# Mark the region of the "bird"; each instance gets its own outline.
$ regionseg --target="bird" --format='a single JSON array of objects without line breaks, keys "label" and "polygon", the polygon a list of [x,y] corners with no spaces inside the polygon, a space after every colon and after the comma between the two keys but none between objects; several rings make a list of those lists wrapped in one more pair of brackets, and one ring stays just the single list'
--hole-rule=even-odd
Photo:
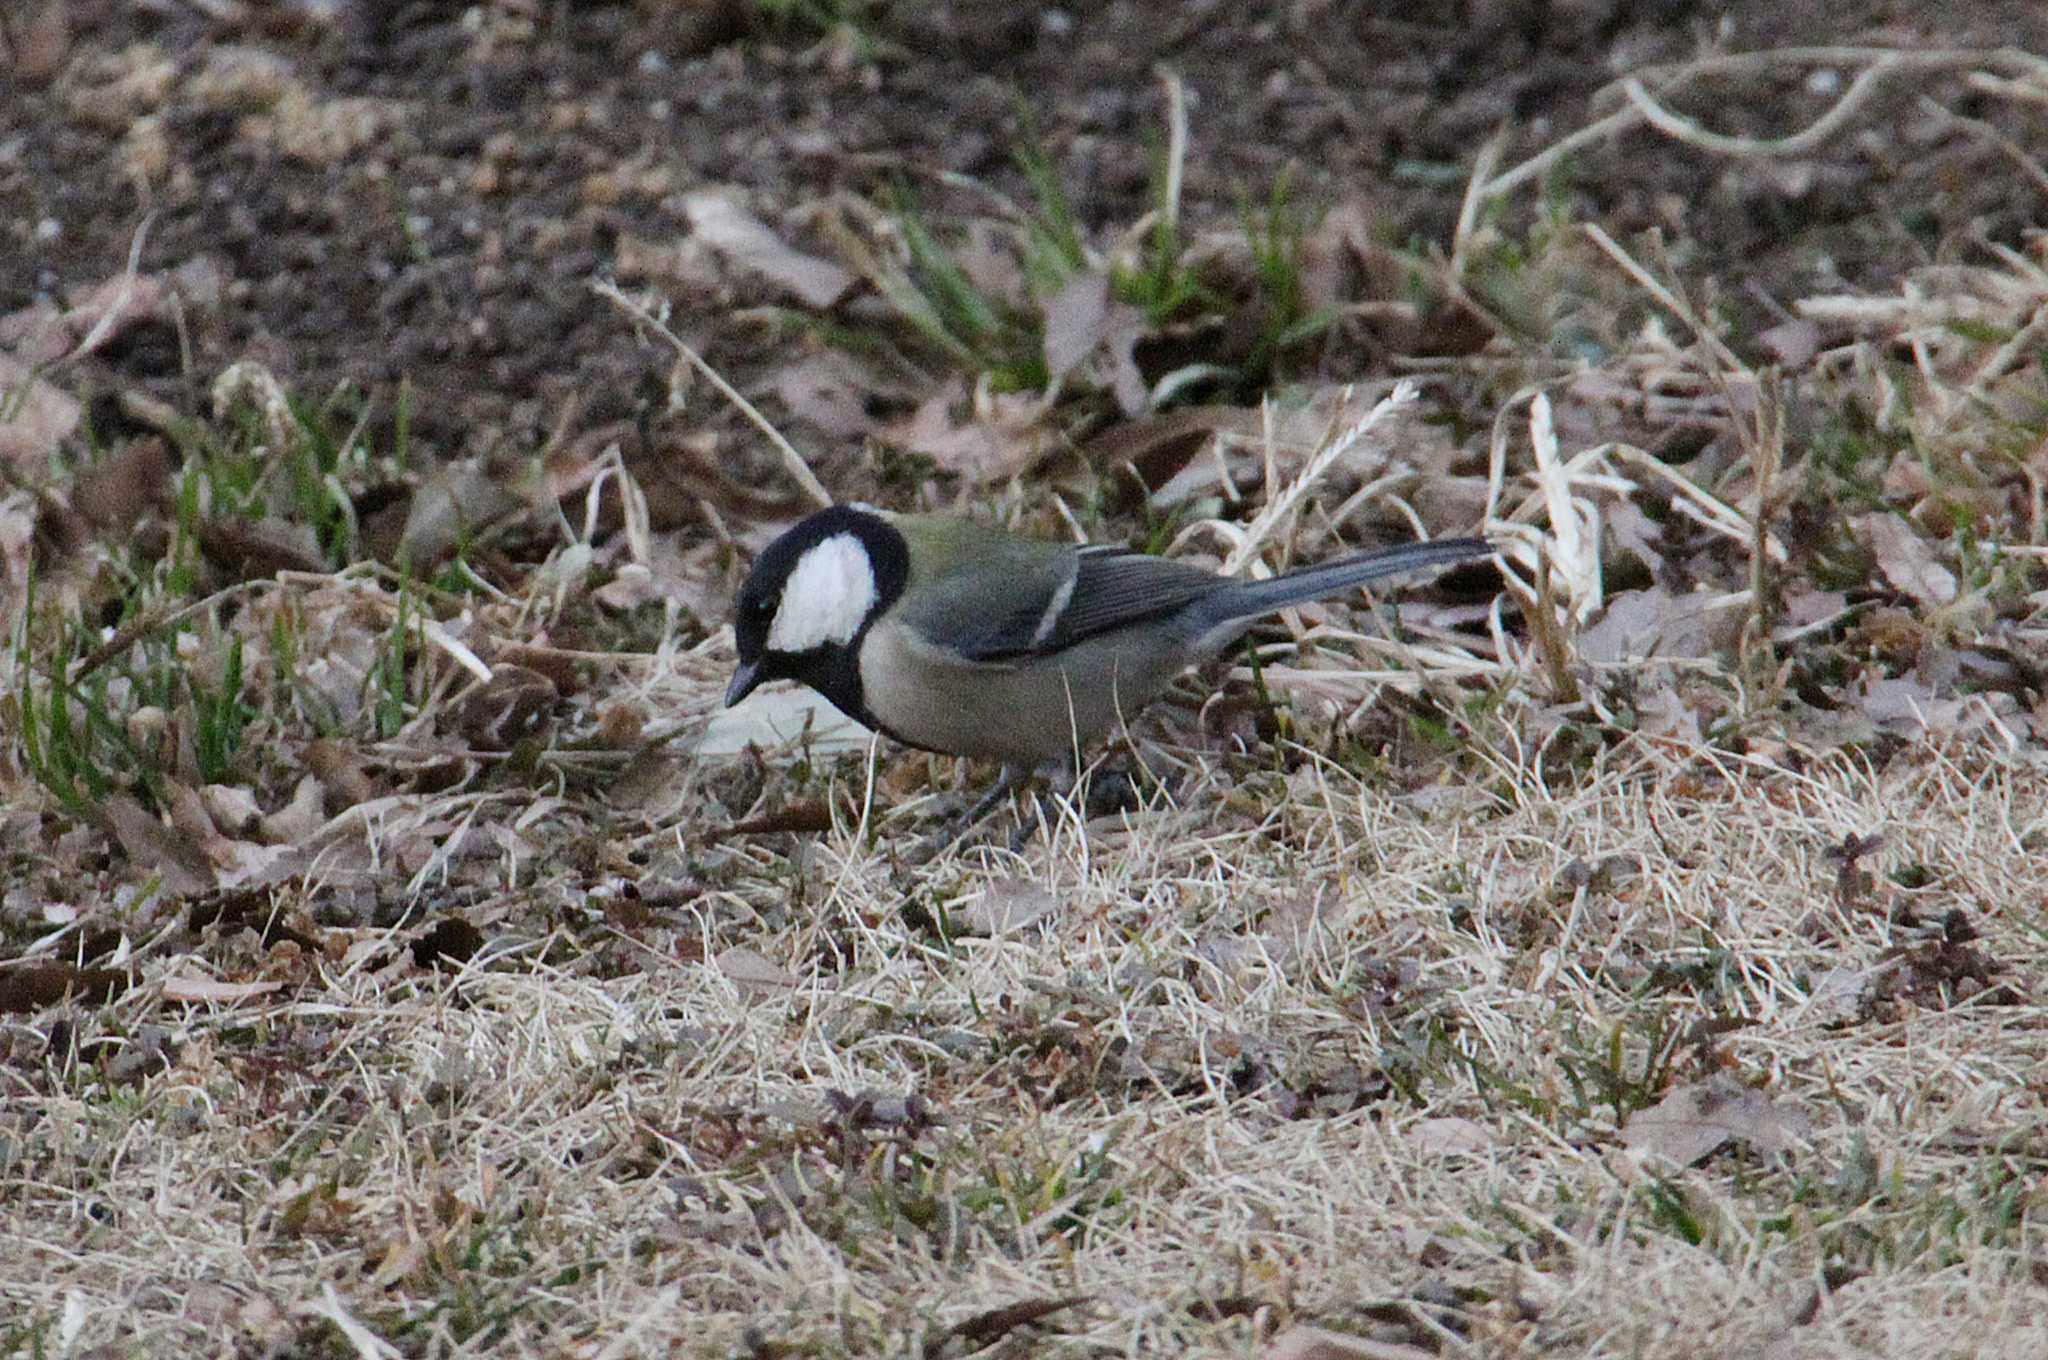
[{"label": "bird", "polygon": [[1426,540],[1361,552],[1254,582],[1119,546],[1060,543],[1023,537],[951,515],[888,512],[851,502],[816,511],[777,537],[757,557],[736,598],[733,626],[738,662],[724,700],[729,708],[771,680],[806,684],[855,721],[910,747],[1002,763],[998,784],[966,817],[971,826],[1017,785],[1039,771],[1070,770],[1075,754],[1153,700],[1183,671],[1212,659],[1266,615],[1410,571],[1489,557],[1495,546],[1480,536]]}]

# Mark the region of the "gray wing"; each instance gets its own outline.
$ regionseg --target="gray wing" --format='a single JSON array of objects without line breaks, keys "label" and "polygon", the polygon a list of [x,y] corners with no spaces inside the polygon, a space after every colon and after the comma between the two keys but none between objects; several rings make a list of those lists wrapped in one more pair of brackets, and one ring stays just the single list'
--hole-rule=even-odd
[{"label": "gray wing", "polygon": [[1175,614],[1228,582],[1209,571],[1121,548],[1093,546],[1077,550],[1071,558],[1072,569],[1051,591],[1033,590],[1029,599],[956,639],[956,646],[970,661],[997,664],[1053,654],[1097,635]]}]

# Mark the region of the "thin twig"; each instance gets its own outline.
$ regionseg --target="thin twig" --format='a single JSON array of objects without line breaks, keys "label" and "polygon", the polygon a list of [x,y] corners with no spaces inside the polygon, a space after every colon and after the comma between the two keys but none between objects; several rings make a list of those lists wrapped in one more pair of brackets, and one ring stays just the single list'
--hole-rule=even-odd
[{"label": "thin twig", "polygon": [[[1707,150],[1745,157],[1798,155],[1818,145],[1837,132],[1885,78],[1908,72],[1925,73],[1976,67],[1967,78],[1974,87],[2016,98],[2038,98],[2036,83],[2048,76],[2048,59],[2014,48],[1919,51],[1857,46],[1817,46],[1715,56],[1690,62],[1644,68],[1610,86],[1624,99],[1624,105],[1482,184],[1477,195],[1482,201],[1500,197],[1543,175],[1571,153],[1647,123],[1666,135]],[[1780,138],[1743,138],[1714,133],[1670,111],[1661,101],[1704,76],[1760,74],[1778,67],[1863,66],[1841,98],[1809,126]],[[2001,84],[1992,71],[2011,72],[2016,78]]]},{"label": "thin twig", "polygon": [[609,280],[600,280],[593,285],[595,291],[637,319],[670,344],[706,380],[768,438],[781,457],[785,470],[812,502],[820,508],[833,504],[833,498],[811,470],[802,456],[759,410],[696,351],[641,302],[629,297]]},{"label": "thin twig", "polygon": [[1922,110],[1939,120],[1990,143],[2005,155],[2043,194],[2048,194],[2048,170],[2016,141],[1987,121],[1959,114],[1922,95],[1918,102]]},{"label": "thin twig", "polygon": [[1898,60],[1889,56],[1860,72],[1837,102],[1806,127],[1797,132],[1777,138],[1754,138],[1716,133],[1669,110],[1655,100],[1639,78],[1624,79],[1621,88],[1630,103],[1650,125],[1671,138],[1708,152],[1744,158],[1783,157],[1805,154],[1834,136],[1875,92],[1882,80],[1898,67]]},{"label": "thin twig", "polygon": [[1595,223],[1586,223],[1583,228],[1588,237],[1639,285],[1676,318],[1685,324],[1716,358],[1731,370],[1752,376],[1749,370],[1706,325],[1690,305],[1655,278],[1603,229]]}]

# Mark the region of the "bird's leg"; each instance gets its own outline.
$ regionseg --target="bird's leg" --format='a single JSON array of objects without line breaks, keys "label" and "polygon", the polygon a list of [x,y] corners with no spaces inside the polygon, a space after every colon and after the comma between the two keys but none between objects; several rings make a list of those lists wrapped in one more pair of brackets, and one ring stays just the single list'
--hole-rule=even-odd
[{"label": "bird's leg", "polygon": [[927,860],[958,844],[1006,798],[1030,778],[1033,772],[1029,767],[1005,763],[995,784],[965,814],[947,821],[924,842],[919,861]]},{"label": "bird's leg", "polygon": [[[1044,776],[1045,788],[1034,795],[1033,803],[1038,815],[1037,824],[1044,832],[1047,842],[1051,843],[1056,810],[1051,803],[1070,797],[1079,781],[1072,757],[1042,765],[1034,772]],[[1009,847],[1014,852],[1020,851],[1030,836],[1031,826],[1021,819]]]},{"label": "bird's leg", "polygon": [[1006,798],[1031,778],[1033,772],[1029,767],[1006,763],[1002,768],[997,781],[985,795],[975,803],[960,821],[958,831],[964,833],[980,823]]}]

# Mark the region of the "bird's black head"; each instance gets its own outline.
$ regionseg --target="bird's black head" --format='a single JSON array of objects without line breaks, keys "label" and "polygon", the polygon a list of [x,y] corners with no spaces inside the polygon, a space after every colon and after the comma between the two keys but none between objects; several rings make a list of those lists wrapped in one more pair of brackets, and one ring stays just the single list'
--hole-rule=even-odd
[{"label": "bird's black head", "polygon": [[901,534],[878,513],[856,506],[835,506],[814,514],[792,527],[761,553],[737,598],[734,625],[739,664],[725,700],[731,706],[767,680],[790,679],[811,686],[848,714],[869,724],[862,699],[857,659],[858,644],[870,621],[902,594],[909,572],[908,548]]}]

